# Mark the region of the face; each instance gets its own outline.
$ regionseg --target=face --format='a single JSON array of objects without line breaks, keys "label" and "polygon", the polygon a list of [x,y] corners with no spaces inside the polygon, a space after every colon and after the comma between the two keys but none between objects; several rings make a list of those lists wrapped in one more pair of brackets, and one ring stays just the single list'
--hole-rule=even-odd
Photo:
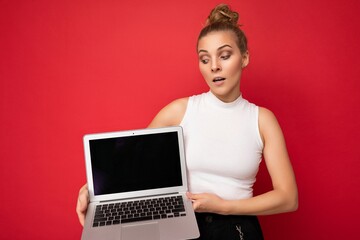
[{"label": "face", "polygon": [[217,32],[212,32],[201,38],[198,43],[198,47],[199,67],[202,74],[212,93],[217,97],[224,102],[231,102],[237,99],[240,95],[240,81],[242,70],[249,62],[249,57],[248,52],[242,54],[236,43],[236,37],[234,33],[230,31],[215,31]]}]

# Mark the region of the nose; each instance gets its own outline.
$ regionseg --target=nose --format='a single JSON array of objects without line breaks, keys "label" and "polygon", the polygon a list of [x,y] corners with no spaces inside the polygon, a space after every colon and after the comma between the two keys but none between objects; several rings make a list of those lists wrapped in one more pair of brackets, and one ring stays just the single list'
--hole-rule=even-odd
[{"label": "nose", "polygon": [[211,71],[214,72],[220,71],[221,69],[221,67],[219,63],[217,62],[219,61],[212,61]]}]

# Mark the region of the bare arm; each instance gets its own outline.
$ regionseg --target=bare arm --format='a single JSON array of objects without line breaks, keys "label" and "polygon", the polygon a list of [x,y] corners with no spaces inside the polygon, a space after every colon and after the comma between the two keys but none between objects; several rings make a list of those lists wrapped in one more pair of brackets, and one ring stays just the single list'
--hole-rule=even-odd
[{"label": "bare arm", "polygon": [[[156,128],[161,127],[174,126],[179,125],[185,113],[187,105],[188,98],[183,98],[174,101],[169,104],[165,107],[157,114],[148,127],[149,128]],[[79,192],[77,204],[76,209],[80,223],[83,227],[85,220],[85,216],[88,205],[89,199],[89,194],[87,184],[83,185]]]},{"label": "bare arm", "polygon": [[252,215],[265,215],[293,211],[297,209],[298,205],[298,197],[296,181],[287,151],[285,141],[280,127],[273,113],[266,109],[260,107],[259,118],[259,126],[264,145],[263,155],[272,181],[273,189],[269,192],[247,199],[227,201],[210,194],[188,194],[194,201],[194,207],[196,211],[202,212],[213,212],[221,214]]},{"label": "bare arm", "polygon": [[176,126],[180,124],[185,113],[187,105],[188,99],[189,98],[182,98],[174,101],[169,104],[162,109],[160,111],[155,117],[149,125],[148,128],[166,127],[169,126]]}]

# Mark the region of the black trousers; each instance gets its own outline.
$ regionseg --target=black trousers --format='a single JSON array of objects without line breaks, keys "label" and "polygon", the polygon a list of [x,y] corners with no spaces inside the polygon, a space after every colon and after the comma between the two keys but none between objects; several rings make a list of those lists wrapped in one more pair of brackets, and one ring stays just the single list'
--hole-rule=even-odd
[{"label": "black trousers", "polygon": [[196,218],[198,223],[200,234],[199,240],[264,240],[261,228],[257,216],[247,216],[225,215],[221,215],[210,213],[196,213]]}]

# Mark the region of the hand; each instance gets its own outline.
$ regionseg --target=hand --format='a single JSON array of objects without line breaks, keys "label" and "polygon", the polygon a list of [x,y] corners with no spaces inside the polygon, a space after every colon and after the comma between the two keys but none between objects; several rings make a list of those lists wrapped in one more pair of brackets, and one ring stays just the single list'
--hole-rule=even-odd
[{"label": "hand", "polygon": [[85,218],[85,216],[89,201],[89,194],[87,186],[87,184],[86,184],[80,189],[77,202],[76,211],[81,225],[84,226]]},{"label": "hand", "polygon": [[217,196],[218,195],[208,193],[194,194],[187,192],[187,197],[192,200],[193,204],[194,211],[199,212],[207,212],[221,214],[226,214],[225,205],[225,200]]}]

